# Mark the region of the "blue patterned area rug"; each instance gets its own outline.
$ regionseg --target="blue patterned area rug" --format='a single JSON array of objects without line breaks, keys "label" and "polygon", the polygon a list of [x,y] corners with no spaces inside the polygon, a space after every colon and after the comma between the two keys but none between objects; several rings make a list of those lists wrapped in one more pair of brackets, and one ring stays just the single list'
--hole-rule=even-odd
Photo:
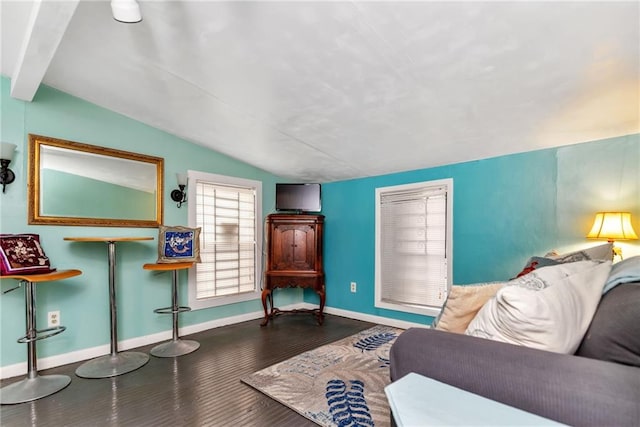
[{"label": "blue patterned area rug", "polygon": [[379,325],[349,337],[304,353],[243,378],[242,381],[320,425],[329,427],[338,426],[369,426],[386,427],[390,425],[390,410],[383,388],[389,384],[389,349],[402,330],[386,326]]}]

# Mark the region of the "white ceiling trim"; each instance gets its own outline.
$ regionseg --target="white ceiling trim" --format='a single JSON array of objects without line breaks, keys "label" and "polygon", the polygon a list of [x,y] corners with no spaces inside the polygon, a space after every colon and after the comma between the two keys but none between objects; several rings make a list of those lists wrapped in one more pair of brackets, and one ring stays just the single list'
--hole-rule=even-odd
[{"label": "white ceiling trim", "polygon": [[11,97],[25,101],[32,101],[38,88],[41,83],[75,11],[80,0],[56,1],[57,2],[39,0],[34,3],[28,25],[25,31],[25,36],[12,79],[11,86]]}]

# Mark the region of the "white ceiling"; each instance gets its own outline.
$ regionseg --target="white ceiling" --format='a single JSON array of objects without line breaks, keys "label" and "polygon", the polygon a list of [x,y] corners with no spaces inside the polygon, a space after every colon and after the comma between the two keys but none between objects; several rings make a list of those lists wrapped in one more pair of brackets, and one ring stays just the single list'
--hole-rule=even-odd
[{"label": "white ceiling", "polygon": [[0,1],[2,46],[1,73],[12,79],[12,96],[31,101],[40,82],[185,139],[233,157],[283,177],[310,182],[327,182],[429,167],[640,132],[640,2],[444,2],[324,1],[320,2],[226,1],[140,1],[144,21],[137,24],[121,24],[112,19],[109,1]]}]

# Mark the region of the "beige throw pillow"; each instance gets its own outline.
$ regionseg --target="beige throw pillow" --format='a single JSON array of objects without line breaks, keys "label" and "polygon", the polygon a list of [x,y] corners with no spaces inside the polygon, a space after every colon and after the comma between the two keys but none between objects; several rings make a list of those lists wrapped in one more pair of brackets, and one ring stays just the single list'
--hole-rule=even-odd
[{"label": "beige throw pillow", "polygon": [[464,333],[468,325],[482,307],[501,287],[505,286],[505,282],[497,282],[468,285],[456,285],[452,286],[448,297],[435,329],[458,333]]}]

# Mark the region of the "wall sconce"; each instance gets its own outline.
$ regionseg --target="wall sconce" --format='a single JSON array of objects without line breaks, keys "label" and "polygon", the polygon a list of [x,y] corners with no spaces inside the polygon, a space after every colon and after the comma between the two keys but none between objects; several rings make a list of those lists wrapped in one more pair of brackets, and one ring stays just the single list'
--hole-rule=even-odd
[{"label": "wall sconce", "polygon": [[[633,240],[639,239],[632,226],[630,212],[597,212],[595,218],[591,231],[588,233],[587,238],[603,239],[607,239],[610,244],[617,240]],[[614,258],[617,254],[622,260],[622,252],[621,248],[613,246],[613,252]]]},{"label": "wall sconce", "polygon": [[2,185],[2,191],[4,194],[6,185],[12,183],[15,179],[15,174],[8,167],[13,158],[14,153],[17,146],[13,144],[5,142],[0,142],[0,182]]},{"label": "wall sconce", "polygon": [[186,193],[185,188],[187,184],[187,174],[181,173],[176,174],[179,189],[174,189],[171,193],[171,199],[177,203],[177,207],[180,208],[183,203],[187,201]]},{"label": "wall sconce", "polygon": [[126,23],[136,23],[141,21],[142,17],[139,5],[136,0],[112,0],[111,3],[112,14],[114,19],[119,22]]}]

